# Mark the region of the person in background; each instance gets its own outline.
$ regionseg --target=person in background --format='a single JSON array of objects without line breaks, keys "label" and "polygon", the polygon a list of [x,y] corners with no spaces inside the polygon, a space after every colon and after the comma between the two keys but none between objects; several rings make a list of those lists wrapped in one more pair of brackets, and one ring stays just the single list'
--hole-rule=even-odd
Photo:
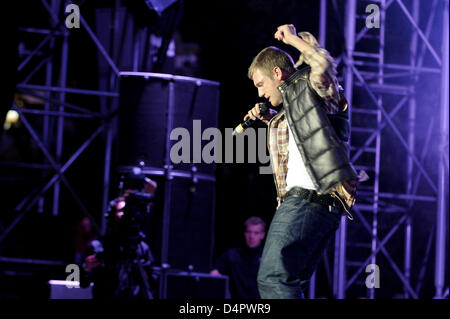
[{"label": "person in background", "polygon": [[255,299],[260,298],[257,286],[257,274],[262,254],[262,245],[265,235],[265,230],[266,224],[260,217],[252,216],[245,221],[245,230],[244,234],[245,240],[245,246],[230,249],[221,255],[216,264],[216,267],[209,273],[215,276],[228,275],[230,280],[230,294],[232,298],[245,299]]},{"label": "person in background", "polygon": [[87,217],[83,217],[80,222],[77,226],[76,230],[74,243],[75,247],[75,251],[74,260],[76,264],[80,264],[85,256],[87,252],[89,247],[94,240],[98,238],[95,230],[92,224],[90,219]]}]

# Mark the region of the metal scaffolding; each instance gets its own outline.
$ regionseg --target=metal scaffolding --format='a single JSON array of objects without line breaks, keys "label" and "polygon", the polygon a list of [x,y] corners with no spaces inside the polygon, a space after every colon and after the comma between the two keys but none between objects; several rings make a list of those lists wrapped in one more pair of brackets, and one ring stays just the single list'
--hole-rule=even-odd
[{"label": "metal scaffolding", "polygon": [[[435,298],[443,298],[447,290],[445,272],[448,218],[448,166],[449,140],[448,113],[449,109],[448,92],[449,78],[448,67],[448,0],[433,0],[426,3],[430,10],[427,19],[420,19],[419,0],[361,0],[331,1],[321,0],[320,23],[320,42],[325,45],[327,29],[334,27],[327,19],[327,11],[331,11],[344,22],[341,27],[345,42],[345,52],[336,60],[343,68],[342,81],[351,110],[350,119],[352,128],[350,157],[356,168],[366,170],[372,179],[359,188],[358,202],[354,209],[356,222],[348,223],[344,216],[335,241],[333,276],[333,293],[336,298],[345,298],[347,289],[366,282],[359,280],[369,264],[376,264],[382,253],[402,283],[404,298],[419,298],[421,288],[420,277],[414,288],[411,280],[413,224],[411,213],[420,202],[436,213],[436,222],[430,231],[424,260],[428,260],[434,240],[435,256]],[[14,210],[15,218],[0,234],[0,245],[23,218],[44,201],[42,196],[53,189],[51,208],[53,215],[59,214],[61,183],[66,187],[84,214],[93,216],[64,174],[95,139],[103,135],[105,142],[101,223],[94,226],[103,234],[106,228],[105,215],[107,210],[109,194],[111,154],[114,134],[113,124],[118,106],[119,72],[116,55],[121,44],[111,35],[110,53],[106,50],[81,14],[79,15],[82,32],[86,31],[110,69],[105,91],[67,88],[67,71],[70,53],[69,39],[71,32],[65,25],[65,2],[60,0],[40,0],[49,15],[51,23],[48,29],[30,28],[19,28],[19,31],[32,35],[40,42],[20,63],[17,70],[33,65],[30,71],[16,87],[17,91],[46,101],[42,109],[12,107],[19,113],[21,122],[28,131],[45,157],[43,163],[0,162],[1,167],[15,167],[41,170],[44,177],[50,170],[54,174],[46,178],[45,182],[23,197]],[[386,129],[392,130],[398,144],[407,154],[406,173],[406,188],[394,193],[381,185],[383,134]],[[433,75],[440,81],[440,105],[433,105],[435,117],[428,124],[422,149],[417,148],[417,95],[417,80],[422,74]],[[402,13],[412,30],[407,41],[411,53],[400,63],[386,63],[385,45],[391,34],[386,25],[386,15],[394,9]],[[100,123],[91,134],[66,161],[62,160],[64,145],[64,122],[65,118],[97,119]],[[67,102],[66,94],[91,95],[102,97],[100,113],[93,107],[84,107]],[[424,163],[429,150],[434,127],[439,129],[439,157],[435,172]],[[399,266],[392,256],[388,244],[395,234],[404,229],[403,265]],[[379,27],[369,28],[363,23],[369,14],[363,10],[370,4],[376,4],[379,9]],[[406,107],[408,116],[407,137],[397,126],[394,120]],[[442,35],[440,53],[429,40],[436,30]],[[115,0],[112,34],[118,29],[118,8],[121,1]],[[42,116],[42,127],[35,128],[29,120],[28,114]],[[381,217],[387,213],[398,217],[394,225],[384,225]],[[36,73],[45,67],[45,80],[41,83],[30,83]],[[349,259],[349,249],[360,252],[361,260]],[[376,298],[376,289],[366,289],[367,297]],[[408,79],[407,84],[393,84],[390,79],[397,79]],[[437,29],[435,21],[442,14],[442,27]],[[8,256],[0,256],[0,262],[12,262]],[[390,230],[381,237],[380,226]],[[426,193],[419,185],[421,181],[428,188]],[[36,91],[46,92],[44,96],[38,95]],[[27,263],[38,263],[26,259],[22,259]],[[314,288],[309,295],[314,298]],[[424,273],[425,261],[420,273]],[[61,52],[59,57],[54,52]]]},{"label": "metal scaffolding", "polygon": [[[446,238],[448,229],[448,140],[448,1],[434,0],[426,3],[430,12],[423,27],[419,16],[420,10],[419,1],[386,0],[368,1],[347,0],[343,1],[321,1],[320,22],[320,39],[325,42],[327,29],[331,27],[327,20],[327,4],[331,6],[337,21],[344,21],[339,27],[345,40],[345,50],[336,60],[343,69],[341,81],[350,106],[351,140],[350,158],[357,170],[364,170],[370,175],[370,181],[360,184],[358,200],[353,210],[357,221],[348,223],[344,216],[341,221],[341,226],[336,235],[334,261],[333,293],[336,298],[345,298],[348,288],[362,285],[366,295],[361,297],[376,298],[376,288],[367,288],[366,281],[359,278],[368,276],[364,272],[375,271],[370,264],[376,264],[382,254],[403,285],[403,298],[419,298],[422,278],[426,262],[422,266],[416,288],[411,283],[413,226],[412,214],[419,209],[415,205],[427,205],[427,209],[436,212],[436,223],[430,231],[424,261],[428,260],[433,236],[435,236],[435,298],[443,298],[445,287]],[[406,189],[402,190],[400,185],[396,185],[396,191],[385,190],[381,179],[383,175],[382,147],[387,142],[383,134],[388,129],[394,133],[398,147],[407,153],[406,174]],[[440,104],[430,105],[433,116],[429,123],[423,148],[419,150],[417,146],[417,123],[420,117],[416,117],[418,81],[423,74],[435,76],[437,82],[441,81],[440,92]],[[410,53],[399,63],[387,63],[386,44],[394,32],[388,29],[386,18],[393,10],[405,17],[408,22],[409,38],[394,44],[401,48],[408,44]],[[440,142],[437,172],[425,164],[425,157],[429,150],[432,130],[437,126],[439,121]],[[400,229],[404,229],[404,246],[403,265],[399,266],[388,246],[389,241]],[[442,53],[435,49],[429,39],[436,33],[440,36],[442,31]],[[407,107],[407,126],[399,128],[394,120]],[[384,224],[382,217],[387,214],[398,217],[394,224]],[[439,13],[443,14],[441,27],[435,26]],[[418,187],[421,178],[428,190]],[[379,10],[368,23],[369,13]],[[382,238],[380,229],[389,230]]]},{"label": "metal scaffolding", "polygon": [[[101,55],[106,61],[110,69],[108,86],[106,90],[94,90],[67,88],[67,73],[70,51],[69,39],[71,35],[71,29],[65,24],[67,3],[60,0],[40,1],[49,15],[51,23],[47,29],[34,28],[30,27],[25,28],[20,26],[18,31],[30,34],[32,39],[40,41],[33,51],[25,52],[25,57],[18,66],[17,71],[23,70],[26,65],[31,65],[31,70],[16,87],[17,92],[32,96],[45,101],[44,109],[22,108],[13,103],[12,109],[19,113],[21,122],[30,134],[45,157],[43,163],[30,163],[6,162],[0,163],[4,167],[21,167],[42,170],[42,177],[53,169],[53,175],[45,178],[44,183],[25,196],[21,202],[14,209],[15,218],[3,231],[0,235],[0,245],[23,218],[38,205],[43,206],[44,194],[53,190],[51,209],[53,215],[58,215],[60,208],[60,191],[62,182],[85,215],[91,217],[94,227],[102,234],[105,230],[105,212],[107,211],[110,173],[110,165],[113,131],[112,122],[115,117],[117,106],[119,71],[114,61],[102,45],[80,12],[78,14],[81,29],[87,32]],[[91,213],[66,176],[66,172],[95,139],[101,137],[102,133],[105,140],[102,209],[101,226],[97,224]],[[96,119],[99,123],[91,134],[65,162],[62,159],[64,144],[64,120],[68,118],[78,118],[88,120]],[[66,101],[66,94],[87,95],[93,95],[104,99],[101,107],[94,105],[83,107]],[[36,73],[45,67],[45,77],[43,83],[30,83]],[[43,126],[33,127],[28,118],[28,114],[41,116]],[[45,92],[42,97],[37,91]],[[111,47],[116,47],[118,43],[113,43]],[[9,260],[6,256],[2,260]],[[113,33],[115,28],[110,28]],[[101,112],[95,111],[96,107]],[[55,128],[51,123],[56,123]],[[23,259],[28,263],[29,259]]]}]

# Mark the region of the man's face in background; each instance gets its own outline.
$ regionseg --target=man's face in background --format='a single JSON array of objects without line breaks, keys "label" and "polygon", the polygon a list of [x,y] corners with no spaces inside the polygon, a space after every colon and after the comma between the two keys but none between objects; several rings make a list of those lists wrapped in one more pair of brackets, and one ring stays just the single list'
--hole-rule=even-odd
[{"label": "man's face in background", "polygon": [[263,225],[261,224],[248,224],[246,230],[244,234],[245,236],[246,245],[250,248],[255,248],[260,246],[263,239],[264,239],[265,233],[263,229]]}]

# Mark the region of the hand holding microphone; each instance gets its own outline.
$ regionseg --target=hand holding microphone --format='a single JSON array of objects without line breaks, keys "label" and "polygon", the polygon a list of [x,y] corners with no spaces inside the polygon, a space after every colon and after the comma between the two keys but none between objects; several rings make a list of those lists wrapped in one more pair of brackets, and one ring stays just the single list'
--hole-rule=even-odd
[{"label": "hand holding microphone", "polygon": [[268,103],[257,103],[248,113],[244,118],[244,122],[238,125],[233,132],[233,136],[234,135],[241,133],[247,129],[249,127],[257,120],[263,120],[265,115],[269,114],[269,108],[267,104]]}]

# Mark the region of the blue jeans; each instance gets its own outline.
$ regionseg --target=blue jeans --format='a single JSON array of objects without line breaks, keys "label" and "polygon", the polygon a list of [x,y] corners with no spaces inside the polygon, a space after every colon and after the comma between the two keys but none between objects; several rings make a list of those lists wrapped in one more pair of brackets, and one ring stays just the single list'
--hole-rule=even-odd
[{"label": "blue jeans", "polygon": [[319,262],[323,252],[339,225],[341,214],[335,208],[330,212],[328,207],[313,203],[297,197],[289,196],[280,206],[276,212],[270,226],[267,237],[258,274],[258,287],[261,297],[265,299],[284,299],[303,298],[303,291],[306,287]]}]

